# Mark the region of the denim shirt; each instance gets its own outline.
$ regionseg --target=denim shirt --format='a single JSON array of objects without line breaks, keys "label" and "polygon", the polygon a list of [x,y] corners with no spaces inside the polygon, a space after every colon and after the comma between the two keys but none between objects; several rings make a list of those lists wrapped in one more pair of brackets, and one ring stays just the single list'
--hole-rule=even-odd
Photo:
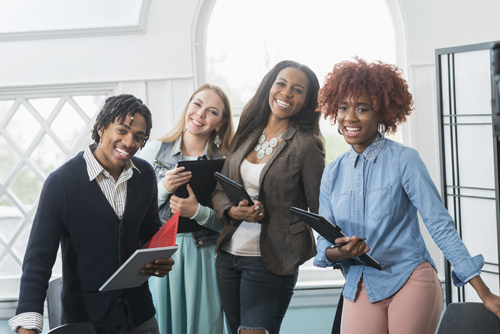
[{"label": "denim shirt", "polygon": [[[181,144],[182,142],[182,134],[176,141],[167,143],[162,143],[155,157],[153,164],[158,183],[161,183],[167,171],[174,168],[178,162],[182,160]],[[216,213],[210,208],[210,214],[206,224],[204,229],[192,232],[191,231],[196,247],[202,247],[214,245],[216,244],[221,230],[223,226],[218,220]],[[163,186],[159,188],[158,204],[160,208],[160,212],[159,214],[162,221],[167,221],[172,215],[170,208],[170,204],[169,200],[170,194],[167,193],[163,194],[161,193],[164,188]],[[199,156],[198,160],[208,159],[212,160],[225,158],[222,156],[211,156],[208,150],[208,142],[203,155]]]},{"label": "denim shirt", "polygon": [[[460,239],[450,215],[443,205],[441,198],[423,162],[415,150],[385,138],[378,136],[362,154],[358,154],[353,148],[341,155],[325,169],[321,182],[319,214],[341,227],[342,231],[348,236],[366,237],[366,242],[370,249],[368,253],[380,263],[382,271],[363,265],[352,259],[342,261],[346,281],[344,285],[344,297],[354,302],[359,280],[363,278],[370,303],[382,300],[394,294],[401,288],[417,266],[423,262],[429,262],[437,272],[436,267],[426,247],[420,231],[417,213],[419,211],[423,221],[433,239],[454,267],[452,275],[454,285],[461,286],[477,275],[484,264],[482,254],[472,258]],[[319,235],[314,266],[325,267],[336,265],[326,258],[324,250],[332,244]]]}]

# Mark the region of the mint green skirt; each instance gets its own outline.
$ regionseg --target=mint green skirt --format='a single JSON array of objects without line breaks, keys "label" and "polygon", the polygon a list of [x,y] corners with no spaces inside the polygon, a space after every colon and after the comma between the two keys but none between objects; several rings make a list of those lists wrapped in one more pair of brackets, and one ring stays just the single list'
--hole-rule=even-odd
[{"label": "mint green skirt", "polygon": [[224,334],[224,318],[216,281],[215,256],[215,245],[211,246],[196,248],[193,237],[190,233],[179,233],[176,240],[179,248],[173,256],[175,263],[171,272],[163,278],[151,277],[149,283],[156,311],[156,316],[161,334],[198,334],[202,333],[213,334]]}]

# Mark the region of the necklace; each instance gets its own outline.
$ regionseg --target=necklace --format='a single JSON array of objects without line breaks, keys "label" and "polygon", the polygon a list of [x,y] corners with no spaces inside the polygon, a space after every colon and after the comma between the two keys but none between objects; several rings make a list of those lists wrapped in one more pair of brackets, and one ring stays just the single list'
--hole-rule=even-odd
[{"label": "necklace", "polygon": [[268,141],[266,141],[266,137],[264,134],[266,130],[265,128],[259,138],[258,143],[253,150],[257,152],[257,157],[260,161],[265,155],[272,155],[275,147],[278,145],[278,141],[284,134],[286,130],[279,134],[275,137]]}]

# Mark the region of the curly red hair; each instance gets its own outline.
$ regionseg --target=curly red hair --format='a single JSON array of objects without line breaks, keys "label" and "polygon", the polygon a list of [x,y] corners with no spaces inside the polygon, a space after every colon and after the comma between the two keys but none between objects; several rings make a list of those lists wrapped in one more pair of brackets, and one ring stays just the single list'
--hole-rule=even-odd
[{"label": "curly red hair", "polygon": [[318,97],[318,102],[320,110],[324,113],[324,117],[329,119],[336,123],[339,103],[342,98],[348,97],[356,100],[363,94],[363,89],[367,90],[372,102],[373,109],[379,113],[379,121],[383,122],[388,133],[395,133],[398,125],[406,121],[406,117],[410,115],[413,108],[413,100],[406,81],[401,75],[402,71],[394,65],[389,64],[378,61],[370,63],[356,56],[353,61],[344,61],[335,65],[333,71],[328,74],[326,78],[325,85],[320,89]]}]

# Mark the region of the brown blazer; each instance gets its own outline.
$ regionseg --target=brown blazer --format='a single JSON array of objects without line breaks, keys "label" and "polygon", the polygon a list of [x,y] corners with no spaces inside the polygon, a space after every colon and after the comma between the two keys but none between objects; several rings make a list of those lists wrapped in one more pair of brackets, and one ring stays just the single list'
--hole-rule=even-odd
[{"label": "brown blazer", "polygon": [[[262,225],[260,239],[261,257],[266,268],[275,274],[281,276],[294,274],[302,263],[315,256],[316,248],[314,237],[310,228],[289,210],[290,205],[318,213],[320,183],[325,164],[325,157],[322,141],[311,133],[299,131],[295,126],[291,125],[286,131],[281,142],[262,171],[259,181],[260,188],[258,200],[264,205],[265,217],[260,221]],[[229,241],[241,222],[230,218],[226,213],[235,204],[230,201],[219,184],[215,190],[212,198],[214,207],[220,221],[225,225],[218,240],[217,249]],[[243,185],[240,173],[240,165],[256,144],[263,128],[254,130],[245,143],[236,151],[229,154],[221,173]]]}]

